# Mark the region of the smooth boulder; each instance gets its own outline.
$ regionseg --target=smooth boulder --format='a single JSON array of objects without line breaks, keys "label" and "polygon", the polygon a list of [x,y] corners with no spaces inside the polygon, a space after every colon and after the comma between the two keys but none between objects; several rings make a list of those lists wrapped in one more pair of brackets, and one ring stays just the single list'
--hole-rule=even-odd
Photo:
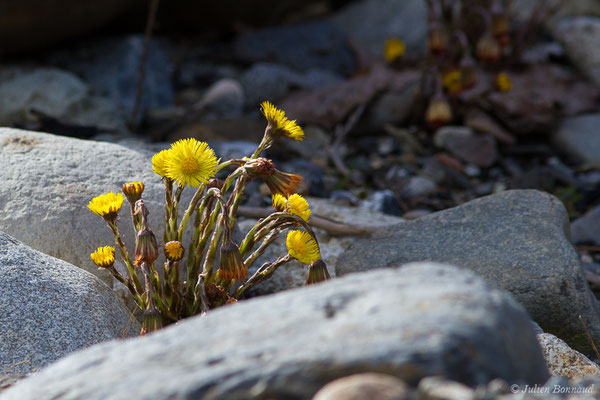
[{"label": "smooth boulder", "polygon": [[108,340],[137,335],[140,329],[139,324],[112,290],[94,276],[68,263],[43,254],[30,248],[0,231],[0,344],[0,376],[4,373],[16,374],[33,372],[74,351]]},{"label": "smooth boulder", "polygon": [[548,373],[527,313],[506,293],[491,287],[468,270],[446,265],[423,263],[406,266],[402,269],[356,274],[322,284],[255,299],[221,308],[204,316],[194,317],[143,338],[102,344],[66,358],[0,394],[0,399],[118,399],[143,398],[147,400],[173,398],[252,399],[285,398],[308,399],[327,383],[341,377],[360,372],[377,372],[395,376],[413,385],[425,376],[440,375],[474,386],[498,378],[513,382],[540,384],[546,381]]},{"label": "smooth boulder", "polygon": [[[152,172],[151,153],[142,150],[136,151],[114,144],[61,137],[49,134],[4,128],[0,128],[0,180],[4,183],[0,188],[0,229],[35,249],[52,256],[66,261],[97,275],[107,282],[112,282],[112,278],[104,271],[99,271],[90,258],[90,253],[100,246],[114,245],[114,237],[101,217],[91,212],[87,207],[91,198],[111,191],[120,193],[122,184],[129,181],[143,181],[146,187],[143,196],[150,211],[150,226],[158,237],[162,237],[162,228],[164,224],[164,187],[159,176]],[[126,202],[120,212],[120,234],[132,252],[134,242],[134,235],[128,206]]]},{"label": "smooth boulder", "polygon": [[348,273],[379,268],[394,267],[407,262],[431,260],[461,265],[471,269],[491,284],[509,292],[526,308],[533,318],[544,330],[561,338],[574,348],[588,355],[592,351],[589,340],[576,317],[581,314],[595,339],[600,341],[600,317],[596,300],[590,290],[585,278],[577,255],[569,240],[569,222],[564,205],[552,195],[534,190],[512,190],[474,200],[463,205],[432,214],[376,232],[371,238],[356,241],[337,259],[336,274],[340,276]]}]

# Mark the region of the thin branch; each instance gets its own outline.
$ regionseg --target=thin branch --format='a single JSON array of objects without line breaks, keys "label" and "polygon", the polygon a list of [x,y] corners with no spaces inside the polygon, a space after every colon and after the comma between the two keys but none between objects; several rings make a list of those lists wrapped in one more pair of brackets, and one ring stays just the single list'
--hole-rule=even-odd
[{"label": "thin branch", "polygon": [[140,57],[140,62],[139,67],[135,101],[130,123],[131,129],[134,133],[137,129],[137,120],[143,92],[143,84],[145,79],[146,67],[149,46],[159,4],[159,0],[152,0],[150,6],[146,22],[144,42],[142,53]]}]

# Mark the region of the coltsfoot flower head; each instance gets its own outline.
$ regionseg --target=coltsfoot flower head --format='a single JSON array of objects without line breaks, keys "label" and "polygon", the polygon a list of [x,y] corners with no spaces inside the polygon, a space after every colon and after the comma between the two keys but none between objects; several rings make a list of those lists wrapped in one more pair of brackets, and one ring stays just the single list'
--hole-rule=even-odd
[{"label": "coltsfoot flower head", "polygon": [[135,204],[136,201],[140,199],[142,194],[144,190],[144,186],[143,182],[127,182],[122,185],[122,190],[131,204]]},{"label": "coltsfoot flower head", "polygon": [[261,111],[267,120],[268,124],[267,129],[267,133],[275,137],[281,136],[285,136],[291,139],[300,141],[304,139],[304,133],[301,127],[297,124],[295,120],[290,120],[286,117],[284,112],[276,107],[271,103],[267,101],[261,102]]},{"label": "coltsfoot flower head", "polygon": [[135,248],[135,265],[140,267],[144,261],[150,267],[158,257],[158,247],[157,242],[152,230],[148,229],[144,229],[137,233]]},{"label": "coltsfoot flower head", "polygon": [[244,264],[239,248],[231,239],[223,244],[221,248],[220,263],[218,274],[219,278],[225,281],[234,280],[239,281],[245,278],[248,273],[248,269]]},{"label": "coltsfoot flower head", "polygon": [[167,171],[166,158],[169,150],[163,150],[155,154],[152,158],[152,162],[153,172],[163,177],[167,177]]},{"label": "coltsfoot flower head", "polygon": [[170,241],[165,244],[164,249],[165,255],[168,260],[173,261],[180,261],[183,257],[185,252],[181,242],[177,241]]},{"label": "coltsfoot flower head", "polygon": [[100,268],[109,268],[113,266],[115,261],[115,251],[114,247],[110,246],[103,246],[105,247],[100,247],[94,252],[90,256],[93,262]]},{"label": "coltsfoot flower head", "polygon": [[308,275],[305,284],[308,285],[317,283],[325,281],[331,279],[327,269],[326,263],[319,259],[311,263],[308,268]]},{"label": "coltsfoot flower head", "polygon": [[308,202],[299,194],[293,194],[287,198],[279,194],[273,194],[272,197],[272,203],[274,208],[278,211],[282,212],[284,211],[297,216],[301,217],[304,221],[308,222],[311,213]]},{"label": "coltsfoot flower head", "polygon": [[116,194],[111,191],[103,195],[98,196],[94,198],[89,202],[88,207],[91,211],[98,215],[102,216],[105,220],[109,221],[113,221],[116,219],[118,212],[122,206],[124,199],[120,193]]},{"label": "coltsfoot flower head", "polygon": [[406,48],[405,43],[401,40],[397,38],[391,38],[386,41],[384,51],[384,55],[386,60],[390,63],[401,57],[405,54]]},{"label": "coltsfoot flower head", "polygon": [[165,160],[167,173],[167,177],[178,182],[179,186],[190,186],[196,188],[202,183],[206,184],[215,175],[218,162],[213,150],[205,143],[192,138],[180,140],[174,143],[166,155]]},{"label": "coltsfoot flower head", "polygon": [[309,265],[314,261],[320,259],[320,254],[318,245],[309,233],[300,230],[289,231],[286,241],[286,246],[290,255],[302,263]]},{"label": "coltsfoot flower head", "polygon": [[512,89],[513,85],[509,77],[505,72],[502,72],[497,75],[496,80],[496,87],[497,87],[499,91],[504,92],[510,91]]}]

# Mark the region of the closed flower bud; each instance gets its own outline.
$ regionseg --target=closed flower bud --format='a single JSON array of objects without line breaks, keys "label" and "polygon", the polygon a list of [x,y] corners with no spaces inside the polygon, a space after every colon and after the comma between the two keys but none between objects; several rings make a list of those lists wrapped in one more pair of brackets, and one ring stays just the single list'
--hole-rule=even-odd
[{"label": "closed flower bud", "polygon": [[122,190],[131,204],[135,204],[137,200],[139,200],[144,190],[144,186],[143,182],[129,182],[122,185]]},{"label": "closed flower bud", "polygon": [[239,248],[232,240],[228,240],[221,245],[220,264],[218,274],[219,278],[224,281],[234,280],[239,281],[245,278],[248,273],[248,269],[244,264]]},{"label": "closed flower bud", "polygon": [[158,247],[156,239],[154,233],[149,229],[143,229],[137,234],[135,246],[135,265],[140,267],[144,261],[150,267],[158,257]]},{"label": "closed flower bud", "polygon": [[167,259],[174,262],[179,261],[183,258],[185,252],[181,242],[177,241],[170,241],[165,244],[164,249],[165,255]]},{"label": "closed flower bud", "polygon": [[224,183],[223,182],[223,181],[217,178],[211,178],[208,183],[207,187],[208,189],[213,188],[222,189]]},{"label": "closed flower bud", "polygon": [[141,336],[145,335],[151,332],[161,329],[164,325],[163,318],[158,310],[147,310],[143,312],[142,319],[142,327],[140,333]]},{"label": "closed flower bud", "polygon": [[449,103],[446,98],[442,94],[438,94],[431,100],[426,111],[426,123],[430,128],[435,129],[448,124],[453,118],[451,108]]},{"label": "closed flower bud", "polygon": [[325,281],[331,279],[331,278],[328,272],[326,264],[320,259],[313,261],[309,266],[308,271],[308,275],[305,284],[308,285],[313,284]]},{"label": "closed flower bud", "polygon": [[497,40],[501,47],[507,46],[509,42],[509,19],[504,6],[501,1],[495,1],[491,8],[491,28],[492,34],[496,40]]},{"label": "closed flower bud", "polygon": [[488,34],[482,36],[477,43],[476,50],[477,58],[482,62],[491,64],[495,63],[499,60],[500,56],[500,46],[497,40],[492,36]]},{"label": "closed flower bud", "polygon": [[440,56],[446,53],[448,46],[448,36],[442,26],[438,23],[432,23],[429,28],[427,40],[427,46],[430,54],[434,56]]},{"label": "closed flower bud", "polygon": [[463,89],[468,89],[474,87],[477,83],[477,69],[475,60],[469,55],[465,55],[461,60],[459,66],[461,73],[461,85]]}]

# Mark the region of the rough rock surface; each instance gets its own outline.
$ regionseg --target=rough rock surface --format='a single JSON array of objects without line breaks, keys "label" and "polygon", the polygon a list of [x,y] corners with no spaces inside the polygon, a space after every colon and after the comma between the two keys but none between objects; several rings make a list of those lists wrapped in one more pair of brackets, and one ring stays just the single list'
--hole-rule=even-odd
[{"label": "rough rock surface", "polygon": [[532,384],[544,382],[549,376],[526,312],[506,293],[490,287],[468,270],[445,265],[426,263],[406,266],[402,269],[356,274],[323,284],[248,301],[214,311],[203,317],[195,317],[140,339],[102,344],[64,359],[0,394],[0,399],[130,399],[200,398],[225,399],[309,398],[328,382],[353,373],[376,372],[394,375],[413,385],[424,376],[438,374],[473,386],[499,377],[511,382],[519,380]]},{"label": "rough rock surface", "polygon": [[564,341],[549,333],[542,333],[537,335],[538,340],[550,371],[553,375],[562,376],[569,379],[578,378],[590,375],[594,375],[600,377],[600,367],[582,354],[570,348]]},{"label": "rough rock surface", "polygon": [[112,290],[94,276],[68,263],[43,254],[28,247],[0,231],[0,343],[0,373],[28,373],[41,368],[72,352],[103,341],[137,334],[141,328]]},{"label": "rough rock surface", "polygon": [[396,266],[407,262],[428,260],[452,263],[470,268],[491,284],[508,291],[526,308],[533,318],[545,331],[556,335],[584,354],[590,354],[592,350],[576,316],[582,315],[596,340],[600,340],[600,319],[597,302],[590,290],[582,271],[578,256],[569,241],[569,229],[568,218],[563,204],[556,198],[548,194],[533,190],[514,190],[477,199],[460,206],[429,215],[391,227],[375,234],[370,238],[356,241],[337,259],[336,272],[338,276],[353,272]]},{"label": "rough rock surface", "polygon": [[[0,229],[35,249],[54,257],[62,259],[101,277],[107,282],[113,281],[105,271],[99,271],[90,259],[90,253],[100,246],[114,245],[114,238],[102,218],[91,212],[87,206],[92,198],[110,191],[119,192],[122,184],[129,181],[144,181],[146,188],[143,196],[150,211],[150,228],[161,238],[164,215],[164,189],[159,177],[151,171],[151,153],[139,152],[114,144],[81,140],[40,133],[4,128],[0,128],[0,180],[4,183],[0,188]],[[120,229],[126,244],[133,250],[133,229],[126,203],[120,213]]]}]

